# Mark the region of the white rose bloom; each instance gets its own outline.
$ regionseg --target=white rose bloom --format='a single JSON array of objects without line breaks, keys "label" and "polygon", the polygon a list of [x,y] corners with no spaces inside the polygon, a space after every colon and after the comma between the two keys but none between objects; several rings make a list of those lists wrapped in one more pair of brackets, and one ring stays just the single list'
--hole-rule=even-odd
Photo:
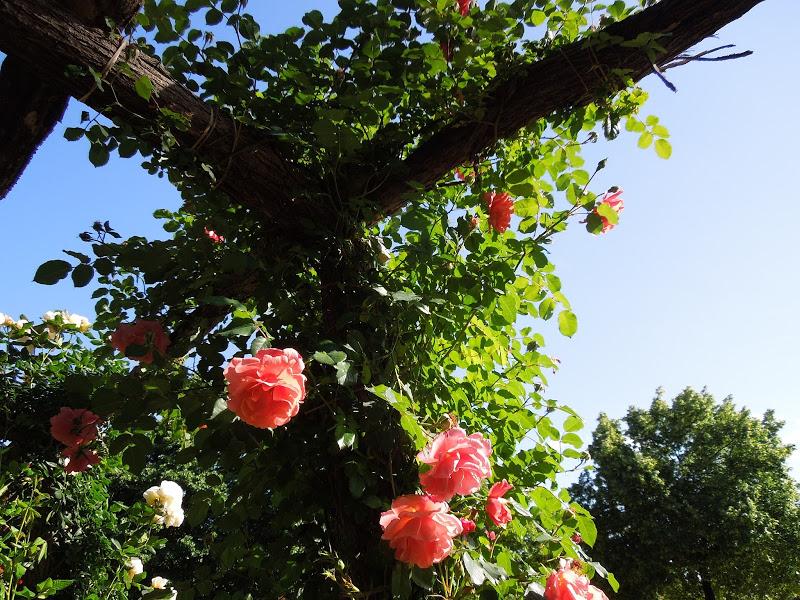
[{"label": "white rose bloom", "polygon": [[166,480],[161,482],[160,491],[161,502],[164,507],[180,509],[182,503],[184,492],[182,488],[176,483],[172,481]]},{"label": "white rose bloom", "polygon": [[60,311],[48,311],[42,315],[42,320],[45,321],[55,321],[57,317],[57,316],[61,315],[63,319],[63,313]]},{"label": "white rose bloom", "polygon": [[0,326],[11,326],[15,323],[14,319],[10,316],[3,313],[0,313]]},{"label": "white rose bloom", "polygon": [[159,513],[154,517],[153,522],[157,524],[163,524],[167,527],[178,527],[184,522],[184,512],[182,508],[182,502],[184,493],[182,488],[177,483],[167,480],[163,480],[160,486],[154,486],[146,490],[143,494],[143,496],[148,505],[159,508]]},{"label": "white rose bloom", "polygon": [[164,516],[164,523],[165,527],[180,527],[184,520],[184,511],[180,508],[175,509],[166,509]]},{"label": "white rose bloom", "polygon": [[26,319],[21,319],[17,321],[11,325],[17,329],[20,329],[24,327],[29,321]]},{"label": "white rose bloom", "polygon": [[144,570],[142,561],[138,558],[130,558],[126,564],[128,576],[132,579],[137,575],[141,574]]},{"label": "white rose bloom", "polygon": [[143,494],[144,499],[149,506],[155,506],[160,503],[160,486],[154,486],[147,489]]},{"label": "white rose bloom", "polygon": [[165,578],[157,576],[152,578],[151,582],[150,587],[154,589],[166,589],[169,584],[169,580]]},{"label": "white rose bloom", "polygon": [[88,331],[91,327],[91,323],[88,318],[78,314],[66,313],[65,316],[65,321],[70,324],[76,326],[80,331],[84,333]]}]

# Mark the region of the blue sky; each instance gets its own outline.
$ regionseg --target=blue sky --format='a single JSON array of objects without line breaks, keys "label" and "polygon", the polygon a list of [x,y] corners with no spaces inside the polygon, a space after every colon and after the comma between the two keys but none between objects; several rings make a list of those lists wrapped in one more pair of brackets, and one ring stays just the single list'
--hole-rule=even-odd
[{"label": "blue sky", "polygon": [[[800,445],[800,399],[794,377],[800,366],[800,269],[800,250],[797,233],[798,194],[796,145],[800,139],[800,121],[794,111],[800,88],[797,78],[800,50],[790,24],[800,22],[800,3],[795,0],[769,0],[719,34],[719,41],[755,51],[753,57],[731,62],[688,65],[667,73],[679,91],[672,94],[653,76],[644,81],[652,95],[644,114],[657,114],[672,133],[673,157],[666,162],[636,147],[636,137],[624,134],[614,143],[599,143],[586,151],[588,165],[608,156],[608,165],[597,181],[596,192],[615,184],[625,188],[626,208],[618,228],[598,238],[577,227],[558,238],[552,250],[566,292],[580,321],[579,332],[570,340],[550,332],[548,350],[562,360],[562,369],[551,378],[550,396],[575,407],[591,427],[600,410],[619,418],[629,405],[648,405],[659,385],[672,397],[686,386],[705,387],[720,400],[728,394],[757,414],[771,407],[785,423],[784,440]],[[61,308],[92,316],[91,287],[75,291],[68,282],[51,288],[31,283],[36,267],[66,249],[80,249],[78,234],[97,220],[108,220],[124,235],[165,236],[151,215],[154,209],[178,207],[178,196],[166,181],[149,176],[135,162],[115,159],[99,170],[90,165],[85,144],[64,142],[60,130],[46,142],[15,189],[0,205],[0,222],[6,225],[0,242],[1,312],[37,317],[47,310]],[[266,31],[277,31],[299,22],[303,12],[317,8],[329,15],[336,9],[333,0],[269,2],[255,0],[249,6]],[[76,125],[81,107],[73,101],[63,126]],[[793,459],[795,474],[800,473],[800,452]]]}]

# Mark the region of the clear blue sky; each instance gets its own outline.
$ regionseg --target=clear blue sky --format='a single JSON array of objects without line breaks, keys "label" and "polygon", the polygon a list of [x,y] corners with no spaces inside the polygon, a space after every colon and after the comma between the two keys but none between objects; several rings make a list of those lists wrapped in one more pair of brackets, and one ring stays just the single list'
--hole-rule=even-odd
[{"label": "clear blue sky", "polygon": [[[597,191],[614,184],[625,188],[626,209],[617,229],[602,237],[591,236],[579,227],[559,237],[553,251],[558,270],[580,322],[579,333],[570,341],[550,332],[548,350],[562,360],[562,368],[551,380],[550,396],[575,407],[592,427],[598,411],[621,417],[629,404],[648,405],[658,385],[672,397],[685,386],[704,387],[720,399],[729,394],[756,413],[772,407],[785,422],[784,439],[800,446],[800,396],[794,376],[800,369],[800,248],[796,231],[799,208],[796,143],[800,142],[800,121],[794,112],[800,90],[797,77],[800,52],[791,24],[800,23],[800,1],[767,0],[743,19],[720,32],[719,41],[755,51],[755,56],[734,62],[687,65],[667,74],[680,90],[674,95],[652,76],[644,84],[653,94],[644,114],[657,114],[672,133],[673,158],[663,162],[651,151],[637,150],[635,137],[623,134],[615,143],[599,143],[585,154],[590,164],[607,156],[609,165],[597,182]],[[109,220],[124,235],[165,235],[151,216],[154,209],[178,207],[178,196],[167,182],[147,175],[136,162],[116,159],[99,170],[89,164],[84,143],[66,143],[58,130],[38,153],[22,180],[0,206],[4,235],[0,238],[1,312],[39,317],[45,310],[64,308],[92,317],[91,287],[75,291],[68,282],[49,288],[31,283],[36,267],[66,249],[81,249],[77,235],[95,220]],[[331,0],[250,3],[265,32],[296,25],[304,12],[317,7],[330,16],[337,5]],[[80,107],[73,101],[64,125],[76,125]],[[795,453],[795,474],[800,473],[800,453]]]}]

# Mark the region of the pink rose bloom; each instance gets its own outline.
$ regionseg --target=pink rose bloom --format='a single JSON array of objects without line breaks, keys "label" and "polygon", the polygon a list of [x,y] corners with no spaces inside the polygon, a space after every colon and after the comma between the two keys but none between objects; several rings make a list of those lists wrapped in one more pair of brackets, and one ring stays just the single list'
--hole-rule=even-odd
[{"label": "pink rose bloom", "polygon": [[569,568],[565,567],[551,573],[547,580],[544,596],[545,600],[608,600],[607,596],[600,590],[594,586],[590,585],[588,578]]},{"label": "pink rose bloom", "polygon": [[89,443],[97,437],[97,426],[100,421],[100,417],[87,409],[74,409],[67,407],[62,407],[59,413],[50,418],[51,427],[50,431],[53,438],[67,446],[80,446]]},{"label": "pink rose bloom", "polygon": [[471,10],[473,4],[473,0],[457,0],[459,11],[462,16],[466,16]]},{"label": "pink rose bloom", "polygon": [[204,233],[212,242],[216,244],[222,243],[226,240],[224,237],[218,234],[213,230],[209,230],[208,228],[204,228]]},{"label": "pink rose bloom", "polygon": [[72,473],[83,472],[91,466],[99,463],[100,459],[96,452],[79,446],[68,446],[62,452],[62,456],[66,458],[65,465],[65,469],[67,473]]},{"label": "pink rose bloom", "polygon": [[391,548],[395,550],[396,560],[423,568],[427,568],[441,561],[449,555],[453,547],[452,539],[462,534],[463,528],[459,518],[449,513],[448,503],[434,501],[429,496],[415,495],[405,495],[397,498],[392,502],[391,509],[381,514],[380,524],[384,531],[382,539],[387,540]]},{"label": "pink rose bloom", "polygon": [[253,357],[232,359],[223,373],[228,383],[228,408],[248,424],[261,428],[274,428],[284,425],[297,414],[305,396],[305,376],[301,374],[304,368],[303,359],[296,350],[290,348],[284,349],[269,348],[261,350]]},{"label": "pink rose bloom", "polygon": [[145,364],[152,364],[154,351],[162,356],[166,355],[166,350],[170,343],[169,338],[158,321],[148,320],[137,320],[132,324],[120,324],[111,337],[111,343],[116,349],[125,354],[128,347],[132,345],[142,346],[148,349],[148,352],[141,356],[131,356],[130,358]]},{"label": "pink rose bloom", "polygon": [[[618,215],[622,213],[624,209],[624,202],[621,196],[623,192],[622,188],[618,188],[616,192],[611,193],[607,192],[604,196],[600,203],[608,206],[614,210]],[[606,233],[615,227],[615,224],[611,223],[607,218],[599,214],[596,207],[594,213],[598,215],[602,222],[602,233]]]},{"label": "pink rose bloom", "polygon": [[487,204],[489,216],[489,223],[494,230],[498,233],[504,233],[509,226],[514,209],[514,203],[507,191],[502,193],[488,192],[483,195],[484,200]]},{"label": "pink rose bloom", "polygon": [[468,519],[462,518],[460,520],[462,527],[462,535],[468,535],[476,530],[476,525],[474,521]]},{"label": "pink rose bloom", "polygon": [[491,475],[491,467],[489,459],[491,455],[491,444],[480,432],[467,436],[463,429],[455,427],[438,435],[431,444],[418,454],[417,459],[430,466],[430,470],[420,475],[420,483],[425,492],[437,501],[447,501],[457,494],[462,496],[472,494],[480,488],[482,481]]},{"label": "pink rose bloom", "polygon": [[504,479],[502,482],[495,483],[490,489],[486,506],[486,511],[491,520],[498,526],[503,527],[512,520],[512,514],[507,505],[509,501],[502,497],[514,487]]}]

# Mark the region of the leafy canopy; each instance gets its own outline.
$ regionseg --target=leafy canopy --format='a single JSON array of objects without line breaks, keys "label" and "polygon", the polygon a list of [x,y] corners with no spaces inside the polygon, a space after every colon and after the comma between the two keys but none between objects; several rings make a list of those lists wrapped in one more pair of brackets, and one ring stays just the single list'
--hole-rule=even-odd
[{"label": "leafy canopy", "polygon": [[625,582],[617,597],[642,599],[699,597],[703,578],[723,598],[792,598],[800,589],[800,501],[797,484],[788,473],[787,461],[793,448],[782,443],[779,435],[782,425],[769,410],[761,419],[751,416],[746,409],[737,409],[729,397],[719,404],[710,394],[687,389],[668,403],[660,390],[649,409],[631,408],[620,422],[602,415],[589,448],[597,471],[583,474],[572,492],[594,514],[600,534],[595,553]]}]

